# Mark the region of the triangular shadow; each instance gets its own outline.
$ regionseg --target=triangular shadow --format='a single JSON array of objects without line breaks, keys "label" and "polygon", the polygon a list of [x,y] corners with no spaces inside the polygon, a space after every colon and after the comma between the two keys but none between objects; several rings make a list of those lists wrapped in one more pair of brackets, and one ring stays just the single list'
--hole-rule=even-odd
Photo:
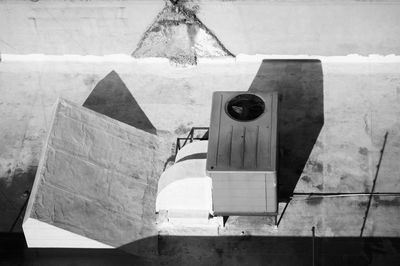
[{"label": "triangular shadow", "polygon": [[83,105],[85,107],[114,119],[150,133],[156,135],[158,132],[134,98],[131,93],[117,73],[112,71],[100,81],[99,81],[86,100]]}]

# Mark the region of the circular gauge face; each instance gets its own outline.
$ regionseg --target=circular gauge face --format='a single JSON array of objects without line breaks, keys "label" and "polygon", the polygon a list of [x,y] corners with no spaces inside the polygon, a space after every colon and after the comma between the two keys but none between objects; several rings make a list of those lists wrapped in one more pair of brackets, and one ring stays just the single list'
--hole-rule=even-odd
[{"label": "circular gauge face", "polygon": [[226,107],[226,111],[229,116],[234,119],[240,121],[249,121],[253,120],[257,118],[264,113],[265,109],[265,104],[263,100],[259,97],[255,95],[251,94],[241,94],[234,97],[227,103]]}]

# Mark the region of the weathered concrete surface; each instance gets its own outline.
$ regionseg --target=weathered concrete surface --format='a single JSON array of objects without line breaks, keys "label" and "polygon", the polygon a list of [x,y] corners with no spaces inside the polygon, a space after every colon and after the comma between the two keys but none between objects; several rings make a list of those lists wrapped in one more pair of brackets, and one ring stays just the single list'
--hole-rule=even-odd
[{"label": "weathered concrete surface", "polygon": [[47,137],[24,220],[24,226],[32,218],[106,244],[115,247],[119,247],[140,239],[156,235],[154,208],[157,190],[157,180],[162,171],[163,162],[160,155],[160,143],[156,136],[134,128],[82,107],[60,99],[56,105],[51,127]]},{"label": "weathered concrete surface", "polygon": [[[313,226],[315,226],[316,236],[351,236],[356,237],[360,235],[362,225],[368,198],[365,194],[360,196],[346,197],[333,197],[296,197],[290,202],[288,207],[282,218],[281,222],[278,229],[278,234],[289,235],[300,235],[309,236]],[[389,222],[394,217],[388,217]],[[364,232],[363,236],[370,236]],[[395,208],[399,208],[397,205]]]},{"label": "weathered concrete surface", "polygon": [[[386,130],[392,133],[388,136],[386,151],[382,160],[382,170],[379,174],[375,192],[399,192],[397,184],[398,176],[398,163],[399,157],[396,151],[399,139],[395,132],[398,127],[400,116],[399,104],[400,96],[399,88],[400,78],[393,69],[385,73],[381,72],[385,68],[395,66],[390,64],[384,66],[379,64],[359,66],[354,65],[344,68],[338,64],[334,64],[324,68],[324,126],[311,154],[310,158],[303,172],[302,177],[297,185],[295,192],[370,192],[375,174],[379,156],[379,152],[382,147]],[[353,75],[353,71],[357,71],[358,75]]]},{"label": "weathered concrete surface", "polygon": [[[197,17],[212,31],[228,50],[235,54],[299,54],[322,55],[344,55],[355,53],[364,55],[373,54],[400,54],[400,3],[396,1],[338,1],[334,0],[318,1],[299,0],[299,1],[285,0],[281,1],[198,1]],[[0,49],[2,53],[17,54],[41,53],[48,54],[90,54],[94,55],[113,54],[131,54],[139,43],[140,39],[164,6],[164,1],[23,1],[8,0],[0,2]]]},{"label": "weathered concrete surface", "polygon": [[[206,25],[214,30],[220,40],[232,53],[257,54],[298,54],[321,55],[345,55],[355,53],[364,55],[373,54],[400,54],[398,50],[400,39],[392,34],[400,31],[398,12],[400,8],[399,3],[394,1],[289,1],[253,1],[209,2],[205,1],[200,7],[199,17]],[[223,16],[223,23],[220,21]]]},{"label": "weathered concrete surface", "polygon": [[[1,198],[2,213],[12,216],[8,221],[1,219],[3,230],[8,230],[24,201],[21,193],[30,188],[50,116],[52,105],[59,95],[77,103],[83,103],[97,82],[103,78],[114,69],[124,82],[159,133],[170,132],[162,141],[172,149],[164,153],[168,158],[172,153],[173,137],[186,135],[191,126],[208,126],[212,91],[229,90],[243,91],[249,88],[261,65],[260,61],[247,62],[213,63],[200,62],[195,68],[177,68],[167,63],[109,63],[105,64],[64,62],[30,62],[24,63],[3,61],[0,65],[0,98],[1,127],[0,132],[0,189],[9,200]],[[339,63],[322,61],[324,113],[324,123],[295,191],[307,193],[346,192],[357,193],[370,191],[385,132],[389,131],[387,146],[382,161],[382,167],[377,182],[375,192],[398,192],[398,168],[397,151],[399,139],[397,134],[400,116],[400,63]],[[397,215],[399,208],[395,200],[381,200],[376,216],[372,205],[364,234],[377,236],[391,234],[397,230]],[[351,229],[355,234],[360,221],[358,213],[363,214],[366,208],[364,197],[355,197],[353,202],[334,200],[312,205],[313,213],[335,217],[356,214]],[[305,201],[292,215],[289,206],[281,222],[289,226],[297,224],[301,210],[308,211],[308,205]],[[340,235],[345,235],[340,226],[324,224],[318,233],[328,235],[329,231],[323,232],[325,227]],[[368,229],[369,222],[376,220],[374,231]],[[343,213],[336,210],[330,214],[325,209],[343,208]],[[314,221],[307,218],[306,226]],[[302,232],[309,234],[309,228],[305,228]]]},{"label": "weathered concrete surface", "polygon": [[[387,131],[388,135],[387,143],[386,143],[379,171],[377,178],[376,191],[385,192],[400,191],[400,183],[394,183],[389,180],[400,180],[400,123],[396,123]],[[400,90],[400,87],[397,87],[397,90]]]},{"label": "weathered concrete surface", "polygon": [[139,41],[142,35],[164,5],[163,1],[152,1],[122,2],[118,1],[104,2],[77,2],[51,1],[46,3],[42,1],[24,1],[20,2],[10,1],[2,1],[0,11],[0,26],[1,44],[0,49],[2,53],[23,54],[35,53],[54,54],[114,54],[123,53],[130,54]]},{"label": "weathered concrete surface", "polygon": [[234,56],[219,41],[215,35],[196,17],[195,11],[178,2],[177,4],[173,5],[167,0],[164,8],[157,16],[155,21],[144,34],[132,56],[140,58],[151,57],[162,57],[167,58],[176,63],[186,65],[196,65],[198,57],[207,57]]},{"label": "weathered concrete surface", "polygon": [[400,196],[385,196],[377,195],[372,197],[371,207],[370,208],[363,235],[366,236],[376,236],[399,237],[400,235],[398,222],[400,218],[400,213],[399,209],[400,201]]}]

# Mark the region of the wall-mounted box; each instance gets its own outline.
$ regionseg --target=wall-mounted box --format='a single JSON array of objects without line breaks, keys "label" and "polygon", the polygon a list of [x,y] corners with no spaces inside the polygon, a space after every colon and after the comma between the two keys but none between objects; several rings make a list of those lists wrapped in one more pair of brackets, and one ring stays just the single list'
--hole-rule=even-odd
[{"label": "wall-mounted box", "polygon": [[214,215],[275,215],[277,211],[277,168],[276,164],[277,148],[277,93],[266,93],[232,92],[214,92],[213,96],[206,169],[212,180],[212,198]]}]

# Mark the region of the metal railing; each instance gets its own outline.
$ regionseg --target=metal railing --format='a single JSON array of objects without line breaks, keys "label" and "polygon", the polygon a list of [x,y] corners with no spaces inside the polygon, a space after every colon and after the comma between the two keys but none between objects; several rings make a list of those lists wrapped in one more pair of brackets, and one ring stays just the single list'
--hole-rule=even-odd
[{"label": "metal railing", "polygon": [[[208,140],[208,133],[209,127],[192,127],[187,137],[181,138],[177,138],[176,149],[176,153],[188,143],[192,143],[195,140]],[[205,132],[201,135],[201,132],[199,131],[201,131]],[[200,137],[199,137],[200,135],[202,136]]]}]

